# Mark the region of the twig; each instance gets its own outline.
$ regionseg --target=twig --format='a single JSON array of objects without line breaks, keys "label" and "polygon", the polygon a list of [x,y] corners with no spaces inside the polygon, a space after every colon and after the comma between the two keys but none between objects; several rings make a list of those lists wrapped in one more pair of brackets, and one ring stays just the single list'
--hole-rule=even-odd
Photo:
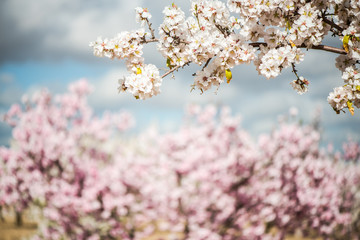
[{"label": "twig", "polygon": [[[201,70],[202,71],[206,68],[212,59],[213,58],[209,58],[204,65]],[[193,73],[192,76],[196,76],[196,73]]]},{"label": "twig", "polygon": [[213,58],[209,58],[203,67],[202,70],[204,70],[208,65],[212,59]]},{"label": "twig", "polygon": [[140,43],[143,44],[155,42],[159,42],[159,39],[153,38],[155,39],[148,39],[148,40],[144,38],[141,42],[140,40]]},{"label": "twig", "polygon": [[220,25],[215,23],[214,24],[219,31],[223,34],[225,38],[229,36],[229,33],[226,31],[227,30]]},{"label": "twig", "polygon": [[295,64],[293,63],[291,63],[292,67],[292,71],[296,76],[298,80],[299,78],[299,77],[297,73],[297,71],[295,67]]},{"label": "twig", "polygon": [[152,39],[155,39],[155,32],[153,28],[152,29],[152,25],[146,17],[146,21],[149,29],[150,30]]},{"label": "twig", "polygon": [[180,65],[173,68],[161,76],[161,78],[163,78],[175,71],[182,67],[184,67],[184,66],[189,64],[190,62],[191,61],[187,62],[183,65],[181,67]]}]

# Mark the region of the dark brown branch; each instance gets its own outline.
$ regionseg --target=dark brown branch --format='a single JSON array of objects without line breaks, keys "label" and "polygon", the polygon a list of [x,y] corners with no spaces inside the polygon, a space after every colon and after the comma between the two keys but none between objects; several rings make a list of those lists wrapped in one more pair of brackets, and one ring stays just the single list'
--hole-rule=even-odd
[{"label": "dark brown branch", "polygon": [[295,67],[295,64],[293,63],[291,63],[292,68],[292,72],[294,73],[297,78],[298,80],[299,78],[299,77],[297,73],[297,71]]},{"label": "dark brown branch", "polygon": [[203,67],[202,70],[204,70],[208,65],[212,59],[213,58],[209,58]]},{"label": "dark brown branch", "polygon": [[218,24],[215,23],[216,28],[223,34],[225,38],[229,36],[229,32],[228,34],[227,29]]},{"label": "dark brown branch", "polygon": [[266,46],[267,46],[267,43],[263,42],[257,42],[253,43],[249,43],[250,46],[256,47],[260,47],[261,45]]},{"label": "dark brown branch", "polygon": [[344,29],[342,28],[338,25],[332,21],[326,18],[327,17],[322,17],[323,21],[328,24],[332,27],[340,31],[341,33]]}]

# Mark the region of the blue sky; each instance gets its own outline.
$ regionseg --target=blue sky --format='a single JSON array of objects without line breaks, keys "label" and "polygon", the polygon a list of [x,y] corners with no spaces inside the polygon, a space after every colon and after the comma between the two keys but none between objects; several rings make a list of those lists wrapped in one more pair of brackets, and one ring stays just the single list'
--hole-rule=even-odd
[{"label": "blue sky", "polygon": [[[163,80],[162,94],[151,99],[143,101],[134,99],[130,94],[117,94],[117,80],[127,73],[122,61],[114,61],[94,57],[88,44],[100,35],[111,38],[121,31],[139,28],[135,21],[135,7],[139,6],[148,7],[153,16],[152,21],[157,27],[162,19],[162,9],[174,1],[156,0],[149,1],[143,0],[124,1],[114,0],[99,1],[95,0],[35,0],[31,1],[21,0],[2,0],[0,4],[0,44],[1,48],[0,63],[0,114],[4,114],[13,102],[20,102],[22,94],[29,94],[41,88],[46,88],[55,93],[60,93],[66,90],[68,83],[85,77],[95,87],[95,91],[89,98],[90,103],[98,113],[108,110],[115,111],[126,109],[135,115],[139,129],[143,129],[152,124],[158,124],[164,129],[172,129],[181,122],[183,108],[189,103],[229,105],[233,108],[233,112],[242,116],[242,126],[255,136],[264,131],[270,132],[276,124],[279,115],[287,113],[290,107],[299,108],[300,118],[309,123],[316,114],[317,109],[321,112],[321,120],[324,142],[332,142],[338,147],[350,136],[358,140],[360,136],[360,112],[357,108],[353,117],[349,113],[337,115],[326,102],[327,95],[333,88],[342,84],[341,74],[335,67],[335,54],[313,50],[306,53],[304,62],[298,65],[299,74],[310,80],[309,92],[301,96],[292,89],[289,83],[296,78],[288,68],[280,77],[268,80],[258,75],[253,65],[238,66],[233,72],[233,79],[229,85],[224,83],[216,94],[214,88],[202,95],[197,91],[189,92],[193,79],[192,74],[197,70],[197,66],[192,66],[175,74],[175,79],[168,77]],[[145,61],[165,68],[165,61],[156,50],[155,44],[145,47]],[[4,123],[0,123],[0,145],[8,145],[11,130]],[[189,0],[174,0],[188,15]],[[326,41],[330,45],[341,48],[341,42],[337,39]]]}]

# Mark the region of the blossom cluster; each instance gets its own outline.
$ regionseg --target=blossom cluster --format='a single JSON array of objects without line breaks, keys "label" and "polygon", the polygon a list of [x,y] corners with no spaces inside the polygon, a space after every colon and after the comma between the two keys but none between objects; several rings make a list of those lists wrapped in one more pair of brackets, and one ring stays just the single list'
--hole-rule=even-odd
[{"label": "blossom cluster", "polygon": [[345,69],[342,76],[345,84],[344,86],[336,87],[333,92],[330,93],[328,97],[328,101],[335,111],[338,112],[347,107],[351,113],[354,114],[354,106],[360,109],[360,74],[359,70],[350,66]]},{"label": "blossom cluster", "polygon": [[134,95],[137,99],[145,99],[157,94],[160,93],[160,87],[162,82],[162,78],[160,77],[159,72],[155,65],[150,64],[146,64],[142,67],[138,67],[136,70],[136,73],[133,73],[119,80],[119,91],[127,91]]},{"label": "blossom cluster", "polygon": [[[160,86],[162,80],[159,75],[159,71],[153,64],[145,64],[142,56],[143,52],[142,50],[143,46],[141,42],[146,40],[144,40],[147,33],[142,29],[131,32],[122,32],[112,39],[103,39],[100,37],[95,41],[90,43],[90,45],[94,50],[94,54],[99,57],[107,57],[111,59],[117,58],[118,59],[126,59],[126,65],[130,75],[124,77],[123,79],[119,80],[120,85],[119,87],[119,91],[127,91],[133,94],[135,98],[145,99],[160,93]],[[151,15],[144,11],[141,13],[141,19],[149,19]]]},{"label": "blossom cluster", "polygon": [[[360,145],[352,140],[344,144],[344,154],[327,152],[319,147],[321,135],[313,126],[290,121],[280,123],[272,133],[261,135],[256,142],[240,126],[240,117],[232,116],[230,108],[224,107],[220,110],[211,105],[204,107],[193,105],[187,106],[185,122],[177,131],[159,134],[154,128],[129,138],[121,133],[133,125],[133,118],[127,113],[116,114],[106,113],[102,117],[93,115],[92,110],[87,104],[86,97],[92,88],[84,80],[71,85],[68,93],[53,97],[48,91],[43,91],[26,101],[25,108],[15,104],[6,115],[6,121],[14,127],[11,147],[0,147],[0,208],[14,208],[18,212],[30,207],[40,209],[42,214],[38,233],[32,239],[92,239],[143,239],[147,237],[173,239],[238,239],[247,240],[258,239],[283,240],[287,235],[299,232],[306,237],[322,237],[326,239],[355,239],[360,233],[359,224],[360,198],[360,169],[359,165]],[[292,109],[292,119],[296,114],[296,110]]]},{"label": "blossom cluster", "polygon": [[152,16],[146,8],[137,7],[135,10],[136,10],[136,20],[139,24],[139,21],[143,27],[147,21],[148,22],[151,18]]},{"label": "blossom cluster", "polygon": [[268,48],[262,47],[263,51],[258,57],[258,72],[267,78],[272,78],[278,76],[283,68],[286,68],[290,66],[295,63],[300,63],[304,59],[304,55],[297,47],[292,47],[288,45],[288,46],[276,48]]},{"label": "blossom cluster", "polygon": [[[321,0],[311,1],[297,0],[275,1],[251,0],[228,0],[226,4],[219,0],[191,0],[190,16],[186,17],[184,12],[174,3],[163,10],[164,18],[158,29],[159,36],[155,37],[155,31],[149,22],[151,15],[146,8],[136,8],[136,19],[144,26],[146,22],[151,33],[140,32],[139,36],[132,37],[133,33],[124,32],[115,40],[99,41],[90,44],[96,56],[116,57],[119,51],[124,53],[119,58],[127,58],[128,69],[133,75],[143,63],[143,59],[139,60],[141,53],[141,44],[157,42],[157,49],[165,59],[168,70],[163,77],[191,63],[202,66],[200,70],[193,74],[195,76],[193,87],[198,89],[202,92],[208,90],[213,86],[218,87],[225,79],[229,83],[232,78],[231,69],[237,65],[252,62],[256,67],[260,75],[269,79],[277,76],[286,68],[291,67],[297,78],[290,83],[298,93],[302,94],[308,90],[309,81],[298,75],[294,66],[304,60],[304,54],[300,48],[319,49],[340,54],[336,65],[344,72],[344,66],[356,68],[360,59],[360,37],[359,2],[355,0],[341,1],[335,0],[327,1]],[[349,99],[350,89],[354,92],[354,86],[336,88],[329,98],[329,103],[337,113],[344,108],[348,108],[353,114],[353,106],[360,107],[354,97],[350,100],[353,105],[345,104]],[[325,35],[337,36],[342,41],[343,49],[322,45]],[[137,88],[120,88],[131,93],[137,98],[145,99],[157,94],[158,90],[151,91],[144,97],[139,97]],[[134,81],[144,82],[151,74],[138,77]],[[344,96],[339,103],[334,103],[334,94]],[[134,82],[134,86],[143,85]],[[120,46],[116,51],[113,46]],[[114,41],[119,45],[110,44]]]},{"label": "blossom cluster", "polygon": [[119,34],[113,39],[109,39],[100,37],[95,41],[90,43],[90,45],[94,50],[94,55],[100,57],[107,57],[111,59],[115,58],[122,59],[126,59],[127,68],[131,71],[134,66],[137,67],[142,65],[144,60],[142,57],[143,52],[142,51],[143,46],[140,43],[146,34],[143,28],[132,32],[123,32]]},{"label": "blossom cluster", "polygon": [[299,77],[299,78],[295,80],[290,83],[291,85],[300,95],[308,91],[308,90],[307,86],[309,85],[309,81],[303,78],[304,77]]}]

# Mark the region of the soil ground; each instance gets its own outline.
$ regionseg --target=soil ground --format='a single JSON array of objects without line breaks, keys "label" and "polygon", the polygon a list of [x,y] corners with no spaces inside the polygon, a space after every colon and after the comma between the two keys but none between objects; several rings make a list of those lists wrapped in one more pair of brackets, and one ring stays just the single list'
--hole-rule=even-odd
[{"label": "soil ground", "polygon": [[[30,237],[36,233],[37,229],[37,223],[32,218],[25,215],[24,218],[24,222],[22,226],[18,227],[15,225],[14,216],[7,216],[5,217],[5,221],[0,221],[0,240],[22,240],[23,238]],[[164,233],[159,233],[149,238],[143,240],[149,240],[166,239],[166,234]],[[317,239],[311,238],[305,238],[293,236],[289,236],[285,239],[288,240],[321,240],[321,238],[315,238]]]}]

